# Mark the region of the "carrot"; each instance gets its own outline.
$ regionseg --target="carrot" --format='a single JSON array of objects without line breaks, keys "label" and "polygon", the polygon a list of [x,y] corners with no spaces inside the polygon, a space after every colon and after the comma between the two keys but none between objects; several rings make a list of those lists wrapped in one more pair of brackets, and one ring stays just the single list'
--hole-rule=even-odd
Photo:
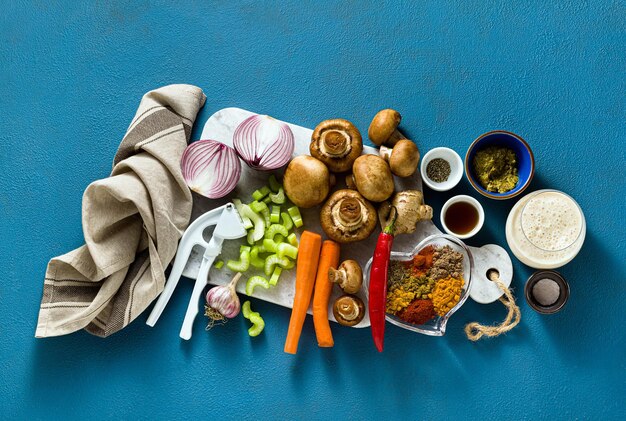
[{"label": "carrot", "polygon": [[313,318],[316,335],[319,347],[333,347],[334,343],[328,317],[328,306],[334,283],[329,280],[328,272],[330,267],[336,269],[339,263],[340,253],[340,245],[332,240],[325,240],[322,245],[316,279],[313,301]]},{"label": "carrot", "polygon": [[296,353],[302,329],[313,292],[319,259],[322,240],[320,235],[309,231],[304,231],[300,238],[297,260],[294,302],[284,349],[284,352],[292,354]]}]

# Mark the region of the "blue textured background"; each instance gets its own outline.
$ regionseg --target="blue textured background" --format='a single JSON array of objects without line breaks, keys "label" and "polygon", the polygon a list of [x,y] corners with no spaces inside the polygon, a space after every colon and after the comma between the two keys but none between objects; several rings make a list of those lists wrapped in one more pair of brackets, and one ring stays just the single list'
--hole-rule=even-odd
[{"label": "blue textured background", "polygon": [[[289,1],[276,5],[233,2],[96,2],[3,1],[0,17],[0,369],[0,411],[3,419],[173,417],[368,418],[625,418],[625,240],[626,4],[622,1],[500,2],[466,1],[450,2],[344,3]],[[524,318],[520,326],[504,337],[470,344],[461,330],[467,321],[498,322],[505,314],[500,303],[484,306],[469,302],[452,319],[445,338],[430,338],[389,326],[385,353],[377,355],[368,330],[334,329],[336,347],[318,350],[311,320],[307,320],[297,357],[282,352],[290,312],[258,300],[252,305],[264,315],[267,326],[262,336],[251,340],[241,319],[206,334],[199,325],[191,342],[179,341],[178,332],[192,285],[183,281],[155,329],[145,326],[146,313],[121,333],[104,340],[82,333],[42,340],[33,338],[47,259],[82,244],[80,209],[82,191],[92,180],[108,176],[113,155],[144,92],[175,81],[200,85],[209,98],[197,121],[200,127],[214,111],[235,105],[310,127],[326,118],[341,117],[352,119],[364,133],[375,111],[388,106],[402,111],[404,130],[423,151],[446,144],[463,155],[472,139],[493,128],[516,131],[534,147],[538,170],[531,189],[550,187],[564,190],[578,200],[588,218],[587,242],[577,259],[561,270],[571,284],[572,297],[562,312],[552,316],[537,315],[520,296],[531,270],[516,261],[514,285]],[[481,198],[488,217],[484,229],[469,244],[504,243],[504,221],[515,200],[498,203]],[[438,208],[450,194],[469,193],[477,197],[465,179],[454,191],[442,195],[426,189],[427,200]]]}]

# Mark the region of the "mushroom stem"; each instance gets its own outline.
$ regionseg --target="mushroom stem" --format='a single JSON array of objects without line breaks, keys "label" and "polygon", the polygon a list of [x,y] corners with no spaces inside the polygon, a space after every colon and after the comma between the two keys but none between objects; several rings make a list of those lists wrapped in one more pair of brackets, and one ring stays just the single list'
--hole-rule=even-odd
[{"label": "mushroom stem", "polygon": [[403,139],[407,139],[407,137],[402,134],[398,129],[395,129],[393,133],[391,135],[384,143],[392,147],[399,141]]},{"label": "mushroom stem", "polygon": [[357,188],[356,184],[354,180],[353,174],[348,174],[346,177],[345,181],[346,181],[347,188],[353,190],[357,190]]},{"label": "mushroom stem", "polygon": [[330,131],[322,132],[321,147],[322,152],[332,157],[342,157],[346,155],[349,151],[349,147],[350,139],[344,134],[338,131],[334,130],[328,130]]},{"label": "mushroom stem", "polygon": [[336,269],[332,268],[329,268],[328,275],[330,282],[339,284],[343,284],[347,282],[347,274],[345,270]]},{"label": "mushroom stem", "polygon": [[385,160],[385,161],[389,162],[393,148],[388,147],[383,145],[381,145],[379,149],[379,156]]},{"label": "mushroom stem", "polygon": [[338,217],[342,223],[344,225],[348,228],[354,227],[358,227],[363,219],[361,205],[357,199],[353,198],[345,198],[340,201],[339,206]]}]

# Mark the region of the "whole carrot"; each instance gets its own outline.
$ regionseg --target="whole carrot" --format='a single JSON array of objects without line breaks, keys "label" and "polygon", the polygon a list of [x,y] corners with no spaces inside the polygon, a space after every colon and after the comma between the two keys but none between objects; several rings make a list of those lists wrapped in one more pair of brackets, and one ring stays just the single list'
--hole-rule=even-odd
[{"label": "whole carrot", "polygon": [[292,354],[296,353],[302,329],[313,292],[319,259],[322,240],[320,235],[309,231],[304,231],[301,236],[298,252],[296,272],[295,293],[291,316],[288,331],[284,348],[284,352]]},{"label": "whole carrot", "polygon": [[316,335],[319,347],[333,347],[334,343],[328,317],[328,306],[334,283],[330,282],[328,273],[330,268],[336,269],[339,263],[340,255],[340,245],[332,240],[325,240],[322,245],[315,283],[315,287],[313,301],[313,318]]}]

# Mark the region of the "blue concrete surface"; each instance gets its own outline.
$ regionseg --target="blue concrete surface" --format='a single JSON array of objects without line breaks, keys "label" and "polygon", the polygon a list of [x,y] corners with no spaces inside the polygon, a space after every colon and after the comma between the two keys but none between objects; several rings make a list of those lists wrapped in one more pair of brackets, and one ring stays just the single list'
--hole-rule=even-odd
[{"label": "blue concrete surface", "polygon": [[[127,2],[21,1],[4,1],[0,18],[0,158],[0,413],[3,419],[231,419],[247,417],[282,419],[626,419],[626,349],[624,319],[626,252],[624,164],[626,160],[626,6],[624,1],[494,2],[308,2]],[[154,330],[144,324],[147,313],[125,330],[105,340],[82,333],[39,341],[33,338],[46,263],[52,257],[81,245],[80,203],[83,190],[93,180],[108,175],[113,155],[144,92],[175,81],[200,85],[209,98],[197,121],[201,126],[214,111],[234,105],[312,127],[325,118],[348,117],[364,132],[377,109],[393,106],[404,114],[403,127],[423,151],[446,144],[462,154],[475,137],[494,128],[518,133],[533,146],[538,170],[530,190],[546,187],[561,189],[577,198],[587,217],[587,241],[579,257],[561,270],[571,284],[571,299],[562,312],[552,316],[537,315],[520,296],[531,269],[515,261],[514,285],[524,318],[520,326],[504,337],[470,344],[461,330],[467,321],[498,322],[505,314],[500,303],[484,306],[469,302],[452,319],[445,338],[431,338],[389,326],[385,353],[376,353],[368,330],[335,329],[336,347],[318,350],[311,320],[307,320],[297,357],[282,352],[290,311],[260,301],[252,303],[265,317],[266,331],[258,338],[250,339],[241,318],[206,334],[199,325],[191,342],[180,342],[178,332],[192,284],[183,282]],[[470,193],[483,203],[487,218],[484,229],[469,244],[494,242],[505,246],[504,221],[515,200],[499,203],[482,198],[464,181],[447,195],[425,190],[426,198],[437,209],[450,194]]]}]

